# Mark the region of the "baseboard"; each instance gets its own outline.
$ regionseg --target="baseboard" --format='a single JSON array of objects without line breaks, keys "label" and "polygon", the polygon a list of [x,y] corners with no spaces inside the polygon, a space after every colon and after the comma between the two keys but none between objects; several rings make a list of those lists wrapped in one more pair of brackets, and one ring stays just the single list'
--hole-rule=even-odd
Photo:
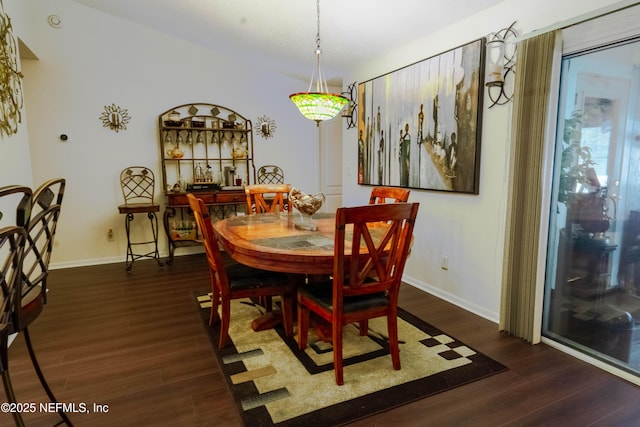
[{"label": "baseboard", "polygon": [[[86,259],[62,262],[50,262],[50,270],[98,265],[118,263],[125,263],[125,256]],[[175,257],[186,255],[190,255],[203,252],[202,246],[195,246],[191,247],[178,248],[176,249],[180,253],[174,253]],[[168,252],[160,251],[160,258],[164,260],[168,257]]]},{"label": "baseboard", "polygon": [[402,281],[421,290],[453,304],[499,325],[499,313],[491,311],[474,303],[444,291],[441,289],[433,286],[409,276],[405,275]]},{"label": "baseboard", "polygon": [[99,258],[79,260],[63,262],[50,262],[50,269],[53,270],[69,268],[81,267],[97,265],[117,263],[124,263],[125,261],[124,257],[111,257],[107,258]]}]

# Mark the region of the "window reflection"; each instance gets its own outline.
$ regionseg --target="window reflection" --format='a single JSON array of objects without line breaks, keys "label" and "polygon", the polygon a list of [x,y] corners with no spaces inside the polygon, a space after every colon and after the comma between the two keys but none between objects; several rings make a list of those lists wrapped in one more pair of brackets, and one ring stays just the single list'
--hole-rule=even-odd
[{"label": "window reflection", "polygon": [[563,59],[559,116],[554,195],[550,223],[545,301],[544,335],[612,364],[640,375],[640,138],[639,134],[640,112],[639,104],[640,66],[631,61],[640,55],[640,43],[636,42],[581,54]]}]

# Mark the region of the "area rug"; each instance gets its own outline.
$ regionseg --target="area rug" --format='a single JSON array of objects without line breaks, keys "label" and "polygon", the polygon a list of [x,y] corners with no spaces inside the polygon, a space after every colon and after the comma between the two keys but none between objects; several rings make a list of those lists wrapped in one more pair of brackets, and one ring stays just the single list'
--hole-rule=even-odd
[{"label": "area rug", "polygon": [[230,342],[224,349],[218,349],[219,323],[209,328],[208,321],[211,304],[210,295],[204,292],[196,295],[202,320],[245,426],[273,426],[286,427],[319,425],[332,426],[344,424],[441,392],[502,372],[507,368],[445,333],[403,310],[399,310],[399,327],[401,370],[393,370],[386,339],[386,318],[370,320],[368,336],[359,336],[356,325],[346,325],[344,331],[344,386],[335,385],[331,345],[323,342],[310,331],[308,348],[304,351],[298,350],[296,338],[286,338],[281,327],[255,332],[250,327],[252,320],[261,315],[264,309],[248,300],[233,300],[231,306]]}]

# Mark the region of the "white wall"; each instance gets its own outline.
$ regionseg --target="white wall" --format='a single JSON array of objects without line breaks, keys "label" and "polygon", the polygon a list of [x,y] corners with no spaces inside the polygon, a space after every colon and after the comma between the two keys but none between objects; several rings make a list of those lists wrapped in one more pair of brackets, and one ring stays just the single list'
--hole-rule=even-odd
[{"label": "white wall", "polygon": [[[498,322],[499,314],[507,195],[510,112],[511,104],[484,109],[481,151],[479,195],[465,195],[417,190],[412,190],[410,200],[421,203],[412,254],[405,271],[406,281],[494,321]],[[552,0],[506,0],[498,5],[392,52],[387,52],[345,75],[345,82],[363,82],[485,36],[508,26],[515,21],[517,30],[524,34],[614,3],[606,0],[565,0],[561,2]],[[343,200],[345,205],[357,204],[369,195],[370,187],[357,185],[356,169],[357,159],[357,137],[355,129],[344,132],[344,161]],[[441,258],[448,255],[448,270],[441,269]]]},{"label": "white wall", "polygon": [[[262,164],[278,164],[283,167],[288,181],[310,192],[317,189],[317,162],[313,156],[317,142],[316,124],[302,117],[288,98],[289,94],[303,89],[308,84],[262,70],[258,64],[246,64],[67,0],[28,0],[28,18],[34,32],[28,46],[40,59],[24,63],[25,89],[28,106],[31,159],[34,184],[56,176],[67,178],[67,188],[52,263],[53,267],[119,261],[123,261],[125,253],[124,217],[118,214],[117,205],[123,202],[118,181],[120,171],[130,165],[143,165],[154,169],[157,179],[161,179],[160,148],[157,139],[157,120],[160,113],[174,106],[192,102],[220,104],[234,110],[255,122],[263,114],[276,120],[277,128],[274,137],[266,140],[254,134],[256,168]],[[127,109],[131,119],[126,130],[117,133],[103,126],[99,118],[105,106],[112,104]],[[58,30],[47,24],[49,14],[59,15],[64,22]],[[106,232],[109,227],[115,231],[115,242],[107,242]],[[161,235],[161,252],[166,253],[166,239]],[[67,142],[60,141],[59,136],[64,133],[71,137]],[[165,199],[160,192],[157,201]]]}]

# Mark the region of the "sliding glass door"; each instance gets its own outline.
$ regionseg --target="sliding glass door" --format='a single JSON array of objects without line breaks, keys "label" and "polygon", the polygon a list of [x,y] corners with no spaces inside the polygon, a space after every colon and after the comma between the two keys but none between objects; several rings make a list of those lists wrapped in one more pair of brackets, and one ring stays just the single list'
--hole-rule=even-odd
[{"label": "sliding glass door", "polygon": [[627,40],[622,42],[563,57],[558,126],[546,276],[543,335],[640,376],[640,40]]}]

